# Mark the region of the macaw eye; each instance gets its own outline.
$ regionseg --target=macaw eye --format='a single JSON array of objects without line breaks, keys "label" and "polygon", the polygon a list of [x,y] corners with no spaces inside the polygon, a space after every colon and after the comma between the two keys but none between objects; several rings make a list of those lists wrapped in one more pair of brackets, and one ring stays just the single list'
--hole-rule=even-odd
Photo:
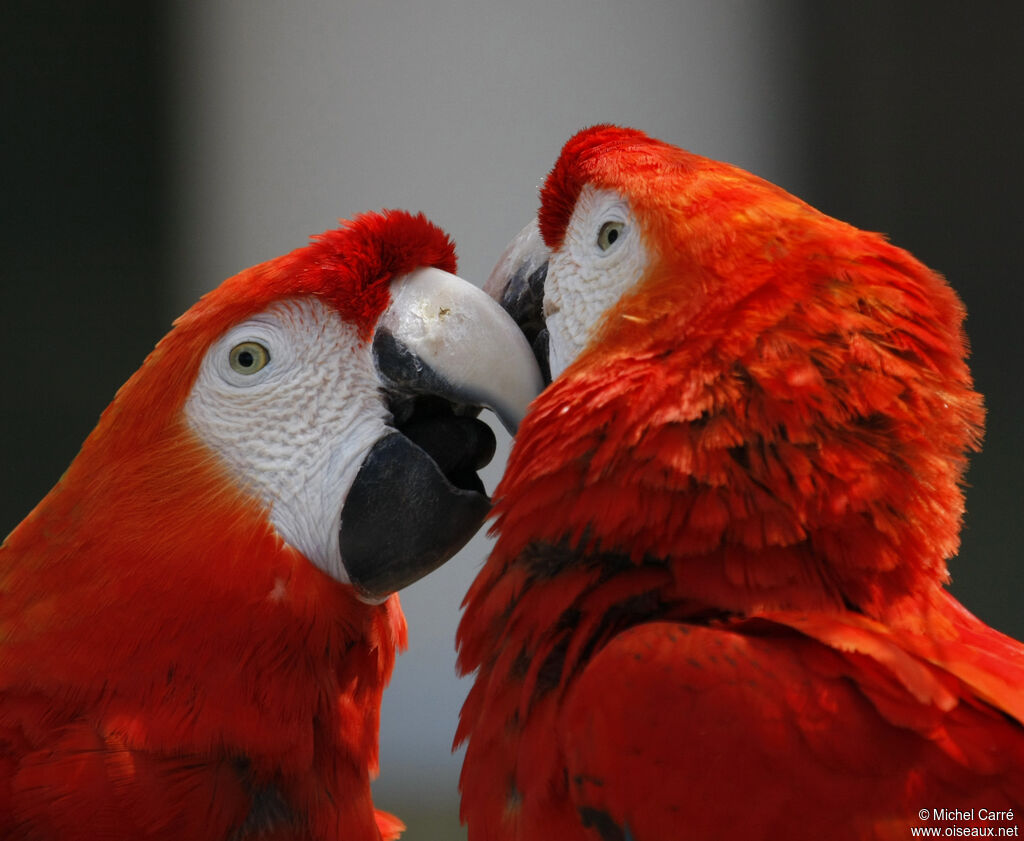
[{"label": "macaw eye", "polygon": [[270,354],[266,347],[256,342],[248,341],[239,344],[232,348],[229,357],[229,364],[235,372],[245,375],[256,373],[267,365],[270,360]]},{"label": "macaw eye", "polygon": [[625,226],[622,222],[612,221],[608,221],[603,224],[598,232],[597,243],[598,247],[603,251],[609,250],[616,241],[623,235]]}]

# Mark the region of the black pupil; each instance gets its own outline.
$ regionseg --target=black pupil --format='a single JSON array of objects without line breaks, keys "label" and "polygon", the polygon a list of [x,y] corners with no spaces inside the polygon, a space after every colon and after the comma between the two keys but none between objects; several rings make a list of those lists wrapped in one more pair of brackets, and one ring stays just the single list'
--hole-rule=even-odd
[{"label": "black pupil", "polygon": [[244,350],[239,353],[237,358],[238,362],[241,366],[247,368],[255,364],[255,359],[253,353],[247,350]]},{"label": "black pupil", "polygon": [[607,240],[609,244],[613,243],[618,239],[619,233],[617,229],[611,228],[607,233]]}]

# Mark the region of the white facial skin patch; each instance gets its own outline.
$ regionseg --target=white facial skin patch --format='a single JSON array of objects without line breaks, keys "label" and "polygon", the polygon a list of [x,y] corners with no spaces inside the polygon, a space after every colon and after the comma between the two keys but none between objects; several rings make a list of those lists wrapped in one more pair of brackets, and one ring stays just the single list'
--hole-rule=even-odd
[{"label": "white facial skin patch", "polygon": [[593,336],[605,313],[640,279],[648,263],[647,252],[626,200],[613,191],[595,189],[592,185],[585,185],[581,191],[559,250],[551,255],[544,293],[544,315],[549,334],[549,358],[552,378],[556,378],[581,352]]},{"label": "white facial skin patch", "polygon": [[186,420],[202,442],[222,458],[240,485],[261,499],[269,510],[269,519],[282,538],[321,569],[340,581],[348,581],[339,550],[340,513],[347,493],[369,449],[385,432],[391,417],[380,395],[369,342],[359,340],[355,326],[345,323],[334,309],[313,297],[279,301],[260,314],[229,329],[207,352],[185,407]]}]

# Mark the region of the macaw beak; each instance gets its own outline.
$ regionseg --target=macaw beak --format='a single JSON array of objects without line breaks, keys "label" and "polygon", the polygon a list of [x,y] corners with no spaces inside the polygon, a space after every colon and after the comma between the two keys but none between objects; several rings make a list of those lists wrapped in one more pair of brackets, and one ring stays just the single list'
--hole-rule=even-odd
[{"label": "macaw beak", "polygon": [[483,288],[513,319],[527,340],[538,363],[545,385],[551,382],[548,348],[549,336],[543,312],[544,290],[550,253],[541,236],[537,220],[533,218],[509,244],[499,259]]},{"label": "macaw beak", "polygon": [[527,342],[511,318],[479,288],[442,270],[426,268],[396,279],[391,284],[391,303],[379,320],[372,343],[374,361],[391,414],[393,430],[376,441],[366,455],[342,509],[339,540],[342,560],[353,586],[365,601],[378,601],[427,574],[453,556],[480,528],[491,506],[476,471],[490,462],[496,448],[492,430],[476,417],[482,407],[490,408],[513,435],[530,403],[543,387],[543,379]]}]

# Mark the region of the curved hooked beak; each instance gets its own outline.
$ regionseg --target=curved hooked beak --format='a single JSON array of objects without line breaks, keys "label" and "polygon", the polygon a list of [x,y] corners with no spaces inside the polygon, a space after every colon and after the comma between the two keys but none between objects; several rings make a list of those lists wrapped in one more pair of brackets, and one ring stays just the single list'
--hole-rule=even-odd
[{"label": "curved hooked beak", "polygon": [[379,368],[394,386],[412,385],[418,391],[426,390],[451,400],[493,409],[509,433],[514,435],[528,405],[543,387],[527,342],[514,323],[492,301],[484,291],[443,270],[429,268],[408,275],[392,283],[392,303],[380,320],[373,344]]},{"label": "curved hooked beak", "polygon": [[548,347],[549,338],[544,309],[544,286],[547,275],[550,252],[544,243],[535,217],[513,239],[502,254],[484,286],[484,291],[500,304],[516,323],[528,342],[540,368],[545,385],[551,382]]},{"label": "curved hooked beak", "polygon": [[435,569],[457,552],[480,527],[491,506],[477,473],[493,457],[496,442],[490,428],[476,417],[482,407],[491,408],[511,434],[515,432],[531,401],[543,388],[543,380],[526,340],[510,317],[478,287],[439,269],[426,268],[396,279],[391,284],[391,303],[378,322],[373,341],[374,360],[392,418],[392,430],[372,445],[345,500],[340,527],[341,557],[353,585],[366,601],[378,601]]}]

